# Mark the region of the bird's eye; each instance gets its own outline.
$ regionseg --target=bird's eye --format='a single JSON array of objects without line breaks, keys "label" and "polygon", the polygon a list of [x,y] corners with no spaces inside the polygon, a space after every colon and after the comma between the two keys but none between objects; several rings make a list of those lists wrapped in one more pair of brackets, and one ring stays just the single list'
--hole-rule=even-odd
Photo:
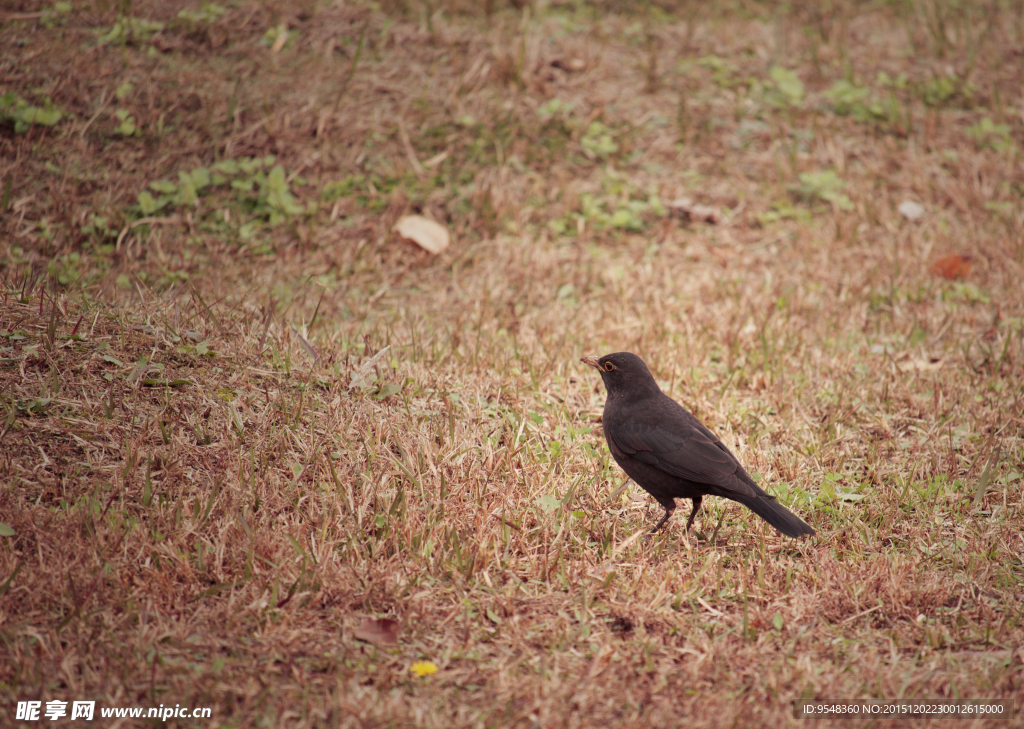
[{"label": "bird's eye", "polygon": [[606,362],[605,365],[604,369],[606,372],[610,372],[616,369],[616,367],[610,362]]}]

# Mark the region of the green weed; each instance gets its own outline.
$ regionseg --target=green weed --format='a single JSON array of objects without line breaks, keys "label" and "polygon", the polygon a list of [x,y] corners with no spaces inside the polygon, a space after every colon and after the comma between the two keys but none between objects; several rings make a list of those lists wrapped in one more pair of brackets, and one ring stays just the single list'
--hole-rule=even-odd
[{"label": "green weed", "polygon": [[974,139],[979,149],[988,148],[1000,153],[1008,151],[1012,145],[1010,134],[1010,126],[1006,124],[995,124],[990,117],[984,117],[981,121],[967,129],[967,134]]},{"label": "green weed", "polygon": [[210,24],[215,22],[222,18],[227,12],[224,7],[215,3],[204,1],[200,4],[199,10],[183,9],[178,12],[177,17],[188,22],[189,24],[194,25]]},{"label": "green weed", "polygon": [[16,134],[26,133],[33,125],[54,126],[65,117],[65,113],[52,102],[49,97],[45,97],[42,106],[33,106],[13,92],[8,92],[0,96],[0,124],[12,125]]},{"label": "green weed", "polygon": [[795,188],[797,193],[808,200],[818,200],[830,203],[837,209],[847,211],[855,209],[851,199],[843,192],[845,185],[844,181],[840,179],[834,170],[826,170],[818,172],[799,173],[799,185]]},{"label": "green weed", "polygon": [[771,84],[766,87],[764,93],[767,102],[777,108],[801,108],[805,95],[805,91],[803,83],[795,71],[776,65],[771,67],[769,74]]},{"label": "green weed", "polygon": [[[166,180],[150,183],[149,190],[144,190],[138,194],[138,209],[143,216],[150,216],[164,209],[195,207],[204,201],[208,207],[227,201],[225,193],[234,191],[233,205],[244,214],[244,219],[234,224],[243,240],[250,240],[263,225],[274,226],[315,211],[315,204],[303,205],[293,195],[283,167],[275,164],[273,155],[262,158],[248,158],[221,161],[209,167],[196,168],[188,172],[179,172],[177,181]],[[305,183],[300,177],[294,182]]]},{"label": "green weed", "polygon": [[116,44],[138,44],[147,43],[157,34],[163,31],[165,27],[165,23],[129,16],[119,16],[112,26],[107,29],[95,29],[99,45]]}]

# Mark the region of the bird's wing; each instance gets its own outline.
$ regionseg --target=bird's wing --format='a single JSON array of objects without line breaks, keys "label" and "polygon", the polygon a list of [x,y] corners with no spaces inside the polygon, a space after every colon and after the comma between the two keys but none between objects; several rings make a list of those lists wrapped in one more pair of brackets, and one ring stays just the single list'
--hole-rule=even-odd
[{"label": "bird's wing", "polygon": [[756,492],[745,481],[746,474],[735,458],[720,441],[694,418],[692,423],[673,423],[671,429],[662,426],[628,422],[622,423],[605,423],[605,430],[618,449],[627,456],[652,465],[678,478],[718,487],[733,494],[754,496]]}]

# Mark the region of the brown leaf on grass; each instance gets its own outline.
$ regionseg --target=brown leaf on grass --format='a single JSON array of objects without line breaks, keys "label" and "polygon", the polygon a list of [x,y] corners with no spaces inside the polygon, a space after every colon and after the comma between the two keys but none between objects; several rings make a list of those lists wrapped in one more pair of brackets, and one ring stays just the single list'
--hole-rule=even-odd
[{"label": "brown leaf on grass", "polygon": [[449,233],[445,227],[425,217],[417,215],[407,215],[400,218],[393,228],[402,238],[412,241],[429,252],[436,255],[445,250],[450,244]]},{"label": "brown leaf on grass", "polygon": [[971,269],[973,259],[970,255],[960,254],[952,254],[940,258],[933,263],[929,269],[931,274],[950,280],[955,280],[965,278]]},{"label": "brown leaf on grass", "polygon": [[416,155],[413,147],[406,127],[403,120],[399,117],[398,124],[399,134],[409,160],[413,168],[417,175],[421,176],[425,174],[425,170],[419,161]]},{"label": "brown leaf on grass", "polygon": [[716,208],[696,203],[686,196],[675,200],[669,203],[669,208],[674,215],[692,221],[698,221],[716,224],[720,222],[722,218],[721,211]]},{"label": "brown leaf on grass", "polygon": [[297,338],[298,338],[301,345],[307,354],[314,363],[318,360],[318,355],[314,349],[309,343],[298,331],[293,325],[290,325],[291,329]]},{"label": "brown leaf on grass", "polygon": [[286,28],[282,28],[270,49],[270,54],[277,54],[282,50],[288,39],[288,32]]},{"label": "brown leaf on grass", "polygon": [[[944,358],[937,356],[926,356],[922,357],[909,358],[908,362],[909,366],[915,370],[921,372],[927,372],[939,370],[944,366]],[[900,360],[901,364],[906,358],[901,357]]]},{"label": "brown leaf on grass", "polygon": [[921,218],[925,214],[925,209],[921,204],[907,199],[898,206],[898,212],[906,219],[912,222]]},{"label": "brown leaf on grass", "polygon": [[390,619],[382,618],[380,619],[367,619],[355,630],[354,635],[359,640],[377,645],[397,645],[400,632],[400,626],[398,622]]},{"label": "brown leaf on grass", "polygon": [[580,58],[572,58],[568,59],[555,59],[550,62],[550,66],[571,72],[577,72],[585,70],[587,67],[587,62]]},{"label": "brown leaf on grass", "polygon": [[166,36],[162,34],[158,34],[151,42],[151,45],[161,52],[166,53],[178,50],[183,46],[183,40],[179,37]]},{"label": "brown leaf on grass", "polygon": [[451,155],[451,149],[449,148],[430,158],[422,163],[422,167],[433,169],[437,167]]}]

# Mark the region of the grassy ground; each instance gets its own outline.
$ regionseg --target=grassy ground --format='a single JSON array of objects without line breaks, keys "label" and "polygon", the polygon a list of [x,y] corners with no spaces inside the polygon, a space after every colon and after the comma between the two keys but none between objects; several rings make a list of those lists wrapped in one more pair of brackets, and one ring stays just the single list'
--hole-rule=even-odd
[{"label": "grassy ground", "polygon": [[[211,706],[214,726],[792,726],[798,699],[1010,698],[1024,711],[1023,431],[1024,11],[1020,3],[831,3],[656,7],[630,13],[584,3],[520,8],[417,4],[103,2],[47,5],[22,0],[0,15],[0,333],[0,723],[13,726],[16,701],[96,699],[98,706]],[[784,540],[739,506],[711,498],[689,536],[678,518],[653,540],[636,539],[660,511],[611,461],[599,429],[604,390],[579,355],[637,351],[668,390],[722,436],[757,477],[820,532],[812,541]],[[451,229],[453,246],[436,258],[393,236],[391,226],[405,213],[429,215]],[[717,209],[717,223],[686,219],[679,197]],[[924,206],[916,221],[899,211],[908,200]]]}]

